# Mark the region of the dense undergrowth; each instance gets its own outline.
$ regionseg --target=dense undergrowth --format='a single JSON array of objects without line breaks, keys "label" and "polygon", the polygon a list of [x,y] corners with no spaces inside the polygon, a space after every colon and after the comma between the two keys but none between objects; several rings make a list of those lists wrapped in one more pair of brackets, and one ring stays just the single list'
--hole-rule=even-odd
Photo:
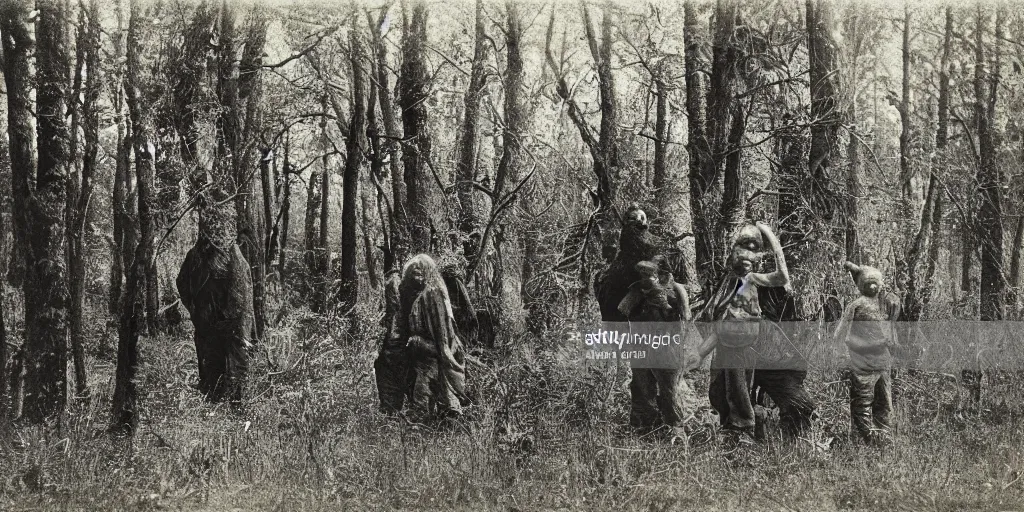
[{"label": "dense undergrowth", "polygon": [[[767,440],[757,446],[732,448],[714,429],[715,417],[705,404],[698,415],[709,427],[688,446],[673,444],[664,436],[635,437],[626,429],[629,374],[625,367],[587,365],[567,342],[569,328],[478,355],[486,367],[473,366],[470,378],[477,401],[463,423],[439,430],[378,413],[372,368],[379,333],[372,303],[358,312],[356,328],[297,309],[286,312],[254,356],[250,397],[243,412],[205,403],[189,385],[196,381],[193,344],[187,332],[144,339],[140,388],[144,394],[140,430],[132,441],[106,435],[113,370],[110,347],[117,340],[113,329],[97,327],[90,375],[93,398],[74,401],[60,430],[16,425],[0,446],[0,510],[266,510],[449,509],[840,510],[1008,510],[1024,508],[1024,445],[1017,379],[989,380],[981,409],[963,406],[964,393],[950,376],[928,374],[903,377],[897,382],[895,446],[883,449],[866,447],[848,440],[847,391],[837,369],[812,370],[807,385],[819,403],[818,417],[808,437],[788,442],[770,428]],[[697,397],[706,397],[707,369],[693,372]]]}]

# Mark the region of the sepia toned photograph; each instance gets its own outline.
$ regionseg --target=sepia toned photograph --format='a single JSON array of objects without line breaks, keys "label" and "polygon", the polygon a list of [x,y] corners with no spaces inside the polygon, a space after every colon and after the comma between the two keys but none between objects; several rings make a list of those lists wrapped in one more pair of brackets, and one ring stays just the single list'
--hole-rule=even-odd
[{"label": "sepia toned photograph", "polygon": [[310,511],[403,510],[1024,511],[1024,0],[0,0],[0,286],[0,511]]}]

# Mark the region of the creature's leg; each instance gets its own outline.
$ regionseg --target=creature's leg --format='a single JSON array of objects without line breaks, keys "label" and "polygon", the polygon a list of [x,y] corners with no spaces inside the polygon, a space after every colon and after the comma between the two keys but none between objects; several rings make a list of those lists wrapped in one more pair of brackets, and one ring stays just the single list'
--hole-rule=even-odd
[{"label": "creature's leg", "polygon": [[801,434],[810,428],[811,419],[816,406],[810,394],[805,388],[803,383],[807,372],[796,370],[758,370],[754,382],[761,387],[779,408],[780,421],[783,432],[787,435],[794,436]]},{"label": "creature's leg", "polygon": [[216,402],[221,400],[228,385],[227,366],[228,352],[227,341],[224,336],[210,336],[206,335],[204,341],[207,346],[206,351],[206,369],[207,381],[209,388],[207,392],[207,399]]},{"label": "creature's leg", "polygon": [[874,397],[875,387],[879,374],[875,373],[860,374],[850,369],[849,374],[850,392],[851,434],[859,435],[865,442],[870,442],[873,424],[872,411],[872,404]]},{"label": "creature's leg", "polygon": [[449,374],[438,367],[434,393],[436,402],[437,414],[445,416],[457,416],[462,414],[462,404],[453,384],[449,379]]},{"label": "creature's leg", "polygon": [[225,360],[226,390],[229,400],[236,405],[240,404],[244,394],[244,389],[248,371],[248,351],[242,338],[235,338],[230,340],[230,345],[227,347]]},{"label": "creature's leg", "polygon": [[891,412],[893,407],[892,400],[892,380],[890,371],[887,370],[879,373],[879,377],[874,387],[874,399],[872,404],[873,424],[878,434],[885,440],[889,439],[891,428]]},{"label": "creature's leg", "polygon": [[725,370],[721,369],[711,369],[711,380],[708,391],[708,396],[711,406],[715,409],[719,416],[721,426],[726,426],[730,411],[728,401],[726,397]]},{"label": "creature's leg", "polygon": [[657,382],[651,369],[644,368],[633,368],[630,386],[631,402],[630,425],[635,428],[649,428],[655,426],[659,418],[659,413],[657,405]]},{"label": "creature's leg", "polygon": [[213,388],[213,384],[210,373],[211,372],[210,365],[211,360],[210,347],[211,340],[197,330],[194,336],[195,345],[197,357],[198,379],[198,384],[197,389],[205,395],[209,394]]},{"label": "creature's leg", "polygon": [[402,409],[405,399],[407,380],[407,368],[400,352],[383,346],[374,364],[374,369],[381,411],[387,414],[396,413]]},{"label": "creature's leg", "polygon": [[696,407],[696,400],[692,389],[684,378],[684,372],[679,370],[658,369],[651,370],[657,380],[658,390],[658,407],[661,413],[662,420],[671,427],[682,427],[692,415]]},{"label": "creature's leg", "polygon": [[725,427],[730,429],[746,431],[752,431],[755,425],[755,417],[750,395],[750,381],[753,376],[751,370],[729,368],[724,370],[726,398],[728,402],[730,412]]},{"label": "creature's leg", "polygon": [[412,370],[414,373],[411,395],[409,403],[412,415],[420,419],[426,419],[433,413],[434,391],[436,385],[438,368],[435,361],[425,358],[421,358],[412,363]]},{"label": "creature's leg", "polygon": [[[751,398],[750,388],[754,371],[745,368],[750,368],[753,353],[749,348],[731,349],[719,346],[712,361],[712,368],[717,369],[716,381],[720,379],[721,383],[712,382],[711,396],[712,404],[719,412],[723,428],[742,431],[752,432],[755,425],[755,416]],[[714,389],[716,385],[721,387]]]}]

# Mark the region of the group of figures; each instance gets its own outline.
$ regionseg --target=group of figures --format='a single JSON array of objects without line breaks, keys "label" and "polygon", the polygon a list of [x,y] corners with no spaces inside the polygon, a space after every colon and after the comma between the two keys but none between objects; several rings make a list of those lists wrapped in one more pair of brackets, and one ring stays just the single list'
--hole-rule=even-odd
[{"label": "group of figures", "polygon": [[[741,442],[753,442],[763,434],[765,396],[778,407],[782,432],[795,437],[810,427],[817,406],[803,384],[808,371],[799,351],[776,350],[772,346],[790,343],[778,322],[796,321],[792,284],[781,245],[767,224],[741,226],[734,237],[725,275],[697,315],[692,314],[687,290],[675,281],[669,260],[653,240],[645,212],[634,205],[625,212],[617,255],[595,281],[594,289],[603,322],[648,322],[683,323],[697,321],[714,328],[686,347],[686,355],[677,368],[646,368],[633,365],[630,386],[630,426],[641,431],[653,431],[665,426],[672,436],[686,438],[692,433],[699,404],[687,377],[713,351],[708,398],[728,436]],[[389,275],[385,289],[384,340],[374,366],[381,411],[395,414],[406,408],[415,418],[456,418],[471,401],[466,391],[466,351],[449,292],[459,301],[465,293],[463,286],[451,291],[433,258],[419,253]],[[881,273],[875,268],[846,263],[861,294],[846,307],[834,337],[845,341],[850,353],[848,375],[852,429],[868,443],[887,442],[890,430],[892,350],[896,342],[894,323],[900,309],[894,295],[885,291]],[[767,248],[774,258],[774,271],[761,272],[761,264]]]},{"label": "group of figures", "polygon": [[[728,257],[726,273],[697,315],[691,315],[686,290],[675,282],[667,260],[650,236],[645,212],[632,206],[624,216],[618,252],[608,269],[595,280],[595,291],[604,322],[700,322],[714,327],[689,346],[678,368],[632,368],[630,425],[646,431],[664,426],[676,436],[688,436],[695,424],[696,399],[686,376],[713,351],[708,397],[723,430],[739,442],[752,442],[763,436],[765,396],[779,408],[780,425],[785,435],[797,436],[809,429],[817,406],[804,385],[808,364],[779,323],[797,321],[792,285],[781,244],[767,224],[745,225],[736,231]],[[844,267],[849,270],[861,294],[847,306],[833,336],[846,344],[851,358],[847,373],[853,431],[870,444],[890,441],[891,383],[892,354],[897,342],[895,323],[900,309],[895,295],[885,291],[881,271],[847,262]],[[762,260],[768,250],[774,258],[774,271],[761,273]]]}]

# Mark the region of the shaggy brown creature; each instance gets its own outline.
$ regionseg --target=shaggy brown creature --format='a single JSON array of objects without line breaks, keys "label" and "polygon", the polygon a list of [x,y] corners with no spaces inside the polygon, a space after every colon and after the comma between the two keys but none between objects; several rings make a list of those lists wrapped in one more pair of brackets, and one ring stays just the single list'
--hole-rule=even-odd
[{"label": "shaggy brown creature", "polygon": [[415,415],[428,417],[443,416],[461,413],[462,407],[470,402],[465,389],[465,352],[458,334],[447,289],[436,263],[427,254],[419,254],[410,259],[405,265],[399,291],[401,306],[397,323],[400,339],[406,341],[405,354],[409,367],[411,383],[408,396]]},{"label": "shaggy brown creature", "polygon": [[478,340],[477,332],[478,326],[477,312],[465,283],[466,279],[465,270],[465,261],[448,263],[442,266],[441,274],[447,290],[460,339],[467,345],[476,345]]},{"label": "shaggy brown creature", "polygon": [[617,307],[629,292],[630,285],[642,278],[636,267],[639,262],[652,259],[658,251],[649,232],[649,223],[645,212],[634,204],[627,210],[623,220],[623,226],[620,235],[618,252],[607,269],[600,273],[595,279],[594,290],[600,309],[602,320],[608,322],[624,322],[628,319]]},{"label": "shaggy brown creature", "polygon": [[248,367],[248,350],[255,335],[255,321],[253,309],[253,292],[249,267],[236,243],[226,250],[217,247],[204,236],[200,236],[193,248],[188,252],[175,282],[182,302],[189,312],[194,328],[194,336],[198,362],[199,382],[197,387],[211,402],[228,398],[235,402],[240,401]]},{"label": "shaggy brown creature", "polygon": [[[700,362],[713,348],[699,343],[697,346],[688,346],[680,368],[652,368],[632,367],[630,387],[630,426],[640,429],[648,429],[663,425],[670,427],[676,435],[685,435],[687,421],[692,418],[697,405],[696,397],[690,384],[685,377],[687,372],[698,366]],[[659,255],[648,261],[640,261],[635,268],[642,278],[631,285],[629,292],[619,305],[619,311],[632,322],[654,322],[666,324],[678,323],[689,319],[688,298],[684,288],[676,283],[665,258]]]}]

